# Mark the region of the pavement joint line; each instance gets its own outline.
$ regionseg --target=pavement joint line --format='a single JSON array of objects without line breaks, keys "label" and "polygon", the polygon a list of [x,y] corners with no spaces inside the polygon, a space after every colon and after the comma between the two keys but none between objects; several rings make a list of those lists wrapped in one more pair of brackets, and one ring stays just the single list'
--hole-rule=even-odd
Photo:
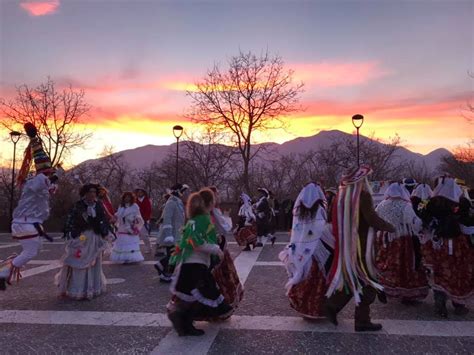
[{"label": "pavement joint line", "polygon": [[[383,332],[355,333],[353,319],[340,319],[338,328],[334,326],[324,319],[316,320],[312,322],[305,321],[301,317],[283,316],[242,316],[234,315],[228,321],[216,323],[197,322],[199,327],[206,330],[210,338],[200,337],[194,339],[205,339],[205,343],[210,347],[209,340],[213,340],[220,329],[236,330],[281,331],[360,334],[362,336],[368,334],[378,334],[390,336],[421,336],[444,337],[474,337],[474,321],[430,321],[385,319],[373,320],[383,324]],[[0,315],[0,324],[28,324],[118,326],[157,327],[170,328],[171,325],[165,313],[77,311],[40,311],[18,310],[1,310]],[[153,353],[160,354],[162,349],[169,349],[171,342],[163,342],[167,338],[171,340],[180,339],[173,347],[177,354],[183,354],[181,347],[190,349],[189,345],[172,330],[160,343]],[[191,347],[194,355],[203,354],[205,349],[198,341],[194,341]]]}]

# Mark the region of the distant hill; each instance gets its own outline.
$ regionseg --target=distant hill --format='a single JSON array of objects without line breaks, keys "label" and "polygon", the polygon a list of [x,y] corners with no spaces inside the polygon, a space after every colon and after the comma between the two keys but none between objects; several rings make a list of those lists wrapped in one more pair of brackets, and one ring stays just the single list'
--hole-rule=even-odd
[{"label": "distant hill", "polygon": [[[278,155],[296,154],[308,152],[309,150],[316,151],[322,148],[327,147],[335,140],[354,139],[353,135],[337,130],[322,131],[315,135],[310,137],[300,137],[282,144],[272,143],[264,143],[268,149],[262,153],[263,157],[270,154],[273,156]],[[151,165],[154,162],[159,163],[176,150],[176,143],[172,143],[174,144],[157,146],[153,145],[148,145],[115,153],[113,154],[121,154],[124,160],[133,169],[141,169]],[[396,155],[395,160],[401,162],[412,161],[418,165],[425,165],[428,171],[435,171],[439,164],[442,157],[451,154],[448,150],[443,148],[437,149],[426,155],[413,152],[405,148],[400,148]],[[370,139],[369,137],[361,136],[361,140]],[[80,164],[86,164],[92,161],[87,161]],[[260,146],[255,145],[254,150]]]}]

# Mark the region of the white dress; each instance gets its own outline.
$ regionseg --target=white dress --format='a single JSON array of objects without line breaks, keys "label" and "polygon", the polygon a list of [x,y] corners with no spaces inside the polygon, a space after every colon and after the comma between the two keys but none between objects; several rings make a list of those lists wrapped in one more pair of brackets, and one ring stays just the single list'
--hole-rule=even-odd
[{"label": "white dress", "polygon": [[118,263],[134,263],[143,261],[144,258],[140,250],[140,240],[139,233],[144,224],[144,222],[141,216],[139,208],[137,204],[133,204],[120,207],[115,215],[117,219],[117,227],[118,229],[117,238],[115,242],[110,257],[110,261]]}]

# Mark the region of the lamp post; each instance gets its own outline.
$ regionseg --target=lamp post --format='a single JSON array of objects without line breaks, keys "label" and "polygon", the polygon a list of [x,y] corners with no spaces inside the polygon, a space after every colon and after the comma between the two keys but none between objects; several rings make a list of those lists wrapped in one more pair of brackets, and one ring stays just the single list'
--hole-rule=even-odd
[{"label": "lamp post", "polygon": [[183,127],[179,125],[175,125],[173,128],[173,133],[177,140],[176,153],[176,167],[175,182],[177,185],[178,181],[179,173],[178,173],[179,153],[179,140],[183,132]]},{"label": "lamp post", "polygon": [[11,185],[10,206],[10,222],[12,221],[13,217],[14,198],[15,184],[15,174],[16,152],[16,145],[21,137],[21,133],[16,131],[11,131],[10,133],[10,137],[12,142],[14,146],[13,151],[13,159],[12,174]]},{"label": "lamp post", "polygon": [[359,130],[362,126],[364,121],[364,116],[359,114],[355,114],[357,115],[352,116],[352,122],[357,131],[357,166],[360,167],[360,145]]}]

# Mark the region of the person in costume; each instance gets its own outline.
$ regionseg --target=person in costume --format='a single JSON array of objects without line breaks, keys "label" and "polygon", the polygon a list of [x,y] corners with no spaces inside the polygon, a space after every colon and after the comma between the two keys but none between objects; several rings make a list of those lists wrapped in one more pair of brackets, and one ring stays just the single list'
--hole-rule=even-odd
[{"label": "person in costume", "polygon": [[[24,127],[30,141],[25,151],[24,160],[20,169],[17,182],[21,189],[21,195],[17,206],[13,212],[13,218],[11,226],[12,237],[20,243],[22,250],[19,255],[13,254],[0,264],[0,290],[5,290],[7,284],[11,284],[13,280],[19,281],[21,268],[37,255],[41,246],[41,236],[51,241],[53,240],[44,232],[42,224],[48,219],[50,212],[50,197],[56,190],[58,178],[56,171],[52,166],[50,159],[43,149],[42,140],[38,137],[36,127],[30,123],[26,123]],[[32,162],[34,162],[36,175],[27,179],[26,177],[29,173]]]},{"label": "person in costume", "polygon": [[270,194],[268,190],[264,188],[259,188],[258,190],[261,194],[260,198],[255,205],[256,216],[257,218],[256,222],[257,228],[257,242],[256,247],[263,247],[263,238],[268,237],[271,241],[273,246],[276,240],[276,237],[272,236],[270,227],[271,215],[271,210],[270,205],[268,200],[270,196]]},{"label": "person in costume", "polygon": [[414,210],[418,217],[423,218],[421,213],[428,202],[431,198],[433,194],[431,187],[427,184],[423,183],[422,184],[418,184],[411,194],[411,202]]},{"label": "person in costume", "polygon": [[[227,239],[232,233],[232,219],[224,214],[220,208],[220,197],[216,186],[212,186],[208,188],[214,193],[210,196],[208,189],[203,189],[199,193],[204,200],[206,208],[210,208],[214,200],[214,207],[211,212],[211,221],[215,227],[218,238],[219,245],[223,253],[223,259],[211,266],[213,276],[225,300],[232,308],[232,312],[236,310],[243,297],[243,288],[238,275],[232,258],[227,247]],[[229,313],[224,316],[229,317],[232,313]]]},{"label": "person in costume", "polygon": [[169,264],[170,257],[173,252],[175,244],[178,245],[181,238],[181,234],[185,221],[185,212],[184,203],[187,199],[189,187],[184,184],[176,184],[171,188],[170,195],[165,205],[162,216],[163,221],[160,229],[159,236],[160,244],[166,247],[166,255],[155,264],[155,268],[159,275],[161,282],[167,283],[171,282],[171,277],[174,271],[174,266]]},{"label": "person in costume", "polygon": [[[160,217],[157,222],[158,230],[158,236],[160,235],[161,227],[162,229],[163,219],[163,213],[166,203],[171,195],[171,193],[167,192],[164,195],[163,193],[160,203],[161,204],[160,209],[158,214]],[[162,241],[158,237],[156,241],[155,257],[159,257],[163,255],[163,254],[166,255],[166,247],[164,247],[161,243]]]},{"label": "person in costume", "polygon": [[373,249],[374,229],[394,233],[395,229],[392,225],[380,218],[374,210],[370,186],[366,177],[372,173],[370,166],[362,165],[360,167],[352,170],[343,176],[339,189],[336,202],[333,209],[333,230],[336,242],[335,247],[335,256],[328,279],[329,286],[326,294],[328,298],[325,307],[325,314],[332,323],[337,325],[337,315],[354,296],[356,305],[355,312],[355,331],[376,331],[382,329],[382,324],[371,323],[370,312],[370,306],[374,301],[377,295],[377,291],[382,291],[383,287],[377,283],[375,268],[372,255]]},{"label": "person in costume", "polygon": [[151,253],[150,232],[150,222],[152,215],[152,206],[151,201],[145,189],[139,188],[134,190],[136,197],[136,203],[140,210],[141,216],[143,219],[144,223],[140,231],[140,238],[144,241],[145,247],[145,253]]},{"label": "person in costume", "polygon": [[394,233],[379,231],[376,240],[376,267],[379,273],[379,280],[387,296],[401,299],[404,304],[425,299],[429,292],[429,286],[425,268],[421,262],[421,245],[418,237],[422,229],[422,222],[418,217],[413,209],[409,194],[405,187],[399,183],[392,183],[385,192],[383,201],[377,206],[376,211],[381,218],[394,226],[396,230]]},{"label": "person in costume", "polygon": [[60,296],[77,300],[92,299],[106,291],[106,280],[102,270],[102,253],[106,246],[105,239],[111,230],[105,209],[97,199],[98,185],[94,184],[86,184],[79,190],[80,200],[75,203],[68,214],[64,230],[64,237],[66,241],[65,253],[61,260],[62,267],[56,276],[55,281],[58,287]]},{"label": "person in costume", "polygon": [[434,293],[435,313],[442,318],[448,318],[447,300],[451,300],[456,315],[463,315],[469,312],[465,304],[474,295],[474,250],[470,242],[470,236],[474,234],[474,219],[466,213],[466,208],[461,208],[471,203],[465,200],[461,189],[452,177],[440,177],[438,184],[433,192],[433,196],[426,206],[425,218],[424,223],[428,230],[428,239],[423,250],[426,265],[432,272],[430,283]]},{"label": "person in costume", "polygon": [[[337,189],[333,188],[329,188],[325,190],[325,195],[327,203],[327,211],[332,211],[333,205],[336,199],[337,191]],[[332,215],[330,212],[328,215],[328,222],[331,223],[332,221]]]},{"label": "person in costume", "polygon": [[417,183],[415,179],[411,178],[404,178],[402,182],[403,186],[406,188],[410,195],[413,192],[417,185]]},{"label": "person in costume", "polygon": [[306,318],[317,318],[323,316],[323,306],[326,299],[327,284],[326,277],[332,263],[334,246],[335,241],[330,227],[327,223],[327,215],[325,207],[326,198],[319,184],[311,183],[303,187],[296,200],[293,215],[293,222],[290,243],[279,255],[280,260],[284,263],[289,279],[285,286],[291,307],[301,314]]},{"label": "person in costume", "polygon": [[170,260],[171,264],[177,265],[176,276],[171,287],[173,302],[170,302],[168,309],[168,316],[179,336],[196,336],[203,335],[204,331],[197,329],[193,326],[193,320],[197,317],[223,317],[231,312],[232,308],[226,302],[218,287],[210,269],[212,255],[223,261],[224,255],[218,244],[217,236],[215,228],[211,221],[210,213],[215,206],[212,202],[207,208],[201,192],[191,194],[187,203],[187,215],[189,219],[184,228],[182,238],[176,246],[173,256]]},{"label": "person in costume", "polygon": [[110,199],[108,190],[104,187],[100,185],[98,187],[98,201],[100,201],[105,209],[107,216],[108,217],[110,222],[113,223],[115,219],[115,216],[114,218],[116,212]]},{"label": "person in costume", "polygon": [[240,197],[241,206],[240,206],[238,214],[239,220],[238,226],[235,234],[235,238],[239,246],[245,246],[244,251],[251,251],[250,245],[255,248],[257,239],[257,232],[255,224],[256,222],[256,217],[253,211],[251,199],[246,193],[242,193]]},{"label": "person in costume", "polygon": [[136,196],[131,192],[125,192],[122,197],[121,203],[115,216],[117,229],[117,239],[115,240],[110,259],[113,262],[126,264],[129,263],[135,263],[143,261],[144,258],[140,250],[140,237],[139,235],[144,223],[140,210],[136,202]]}]

